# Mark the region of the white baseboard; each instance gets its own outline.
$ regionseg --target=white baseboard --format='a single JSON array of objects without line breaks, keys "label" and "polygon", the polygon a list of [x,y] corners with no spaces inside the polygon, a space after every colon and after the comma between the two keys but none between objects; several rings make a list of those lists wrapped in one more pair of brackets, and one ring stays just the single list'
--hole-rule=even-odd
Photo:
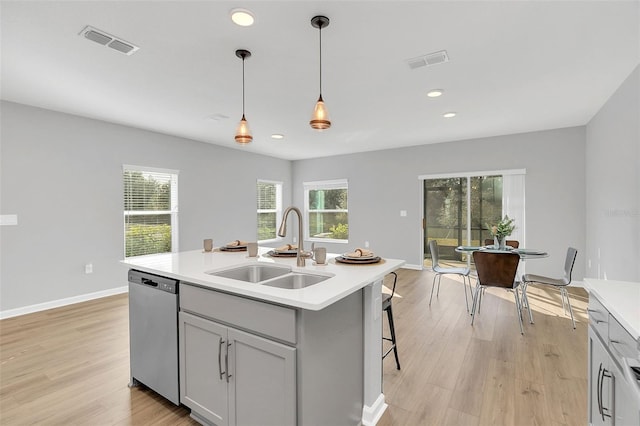
[{"label": "white baseboard", "polygon": [[406,264],[401,267],[401,269],[419,270],[419,271],[424,269],[423,265]]},{"label": "white baseboard", "polygon": [[388,406],[385,402],[385,396],[381,393],[371,407],[364,404],[362,418],[362,425],[367,426],[375,426],[382,416]]},{"label": "white baseboard", "polygon": [[0,311],[0,319],[4,319],[27,314],[46,310],[69,305],[109,296],[128,292],[128,286],[124,286],[115,288],[77,296],[52,301],[13,309],[2,311]]}]

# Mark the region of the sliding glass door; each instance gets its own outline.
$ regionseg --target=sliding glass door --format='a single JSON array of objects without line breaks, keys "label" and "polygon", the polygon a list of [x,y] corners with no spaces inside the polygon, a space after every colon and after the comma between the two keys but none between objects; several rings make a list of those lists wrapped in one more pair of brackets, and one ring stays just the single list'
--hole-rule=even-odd
[{"label": "sliding glass door", "polygon": [[428,240],[436,239],[440,249],[441,260],[459,260],[459,254],[454,252],[455,246],[466,245],[467,237],[466,227],[467,209],[467,178],[443,178],[441,179],[430,179],[424,181],[424,238],[425,258],[430,257]]},{"label": "sliding glass door", "polygon": [[454,251],[456,247],[462,245],[472,245],[476,246],[484,244],[484,239],[491,238],[485,224],[490,223],[496,223],[502,217],[503,201],[502,182],[504,178],[500,175],[486,175],[482,176],[438,177],[424,180],[424,259],[431,259],[428,242],[433,239],[437,240],[439,248],[441,260],[454,264],[461,261],[466,262],[466,257]]}]

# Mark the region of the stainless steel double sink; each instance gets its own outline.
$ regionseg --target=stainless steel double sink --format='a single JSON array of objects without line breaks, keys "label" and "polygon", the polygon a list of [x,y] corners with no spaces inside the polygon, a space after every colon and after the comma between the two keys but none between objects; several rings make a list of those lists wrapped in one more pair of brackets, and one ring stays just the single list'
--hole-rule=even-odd
[{"label": "stainless steel double sink", "polygon": [[251,265],[246,265],[215,272],[206,272],[210,275],[251,283],[268,286],[287,289],[301,289],[313,285],[331,278],[331,276],[296,272],[292,272],[291,267],[282,266],[253,264]]}]

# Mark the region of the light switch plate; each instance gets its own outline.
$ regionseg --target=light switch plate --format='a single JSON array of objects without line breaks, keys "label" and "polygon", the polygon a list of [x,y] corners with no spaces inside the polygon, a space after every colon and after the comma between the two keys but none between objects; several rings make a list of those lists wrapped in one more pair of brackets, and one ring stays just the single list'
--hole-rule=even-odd
[{"label": "light switch plate", "polygon": [[407,211],[405,210],[401,210],[400,212],[400,216],[402,217],[406,217],[407,215]]},{"label": "light switch plate", "polygon": [[16,214],[11,214],[9,215],[0,215],[0,225],[4,226],[13,225],[17,225],[18,223],[18,218]]}]

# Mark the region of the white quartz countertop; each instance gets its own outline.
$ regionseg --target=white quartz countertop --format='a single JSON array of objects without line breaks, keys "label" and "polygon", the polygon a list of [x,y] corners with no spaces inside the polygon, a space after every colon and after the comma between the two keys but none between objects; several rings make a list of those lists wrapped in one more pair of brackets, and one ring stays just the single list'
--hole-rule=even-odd
[{"label": "white quartz countertop", "polygon": [[[234,294],[308,310],[320,310],[328,306],[371,283],[376,281],[405,264],[405,260],[385,259],[378,264],[356,265],[336,263],[334,259],[338,254],[327,254],[328,265],[317,265],[310,259],[306,259],[306,267],[296,267],[296,258],[273,258],[264,255],[272,249],[260,246],[258,258],[249,258],[246,252],[223,252],[219,251],[207,252],[200,250],[133,257],[121,261],[127,267],[196,284],[201,286]],[[331,278],[314,285],[300,289],[284,289],[209,275],[207,273],[255,263],[285,265],[291,267],[292,271],[331,276]]]},{"label": "white quartz countertop", "polygon": [[640,283],[636,282],[629,282],[584,278],[585,286],[604,306],[616,319],[637,341],[640,337]]}]

